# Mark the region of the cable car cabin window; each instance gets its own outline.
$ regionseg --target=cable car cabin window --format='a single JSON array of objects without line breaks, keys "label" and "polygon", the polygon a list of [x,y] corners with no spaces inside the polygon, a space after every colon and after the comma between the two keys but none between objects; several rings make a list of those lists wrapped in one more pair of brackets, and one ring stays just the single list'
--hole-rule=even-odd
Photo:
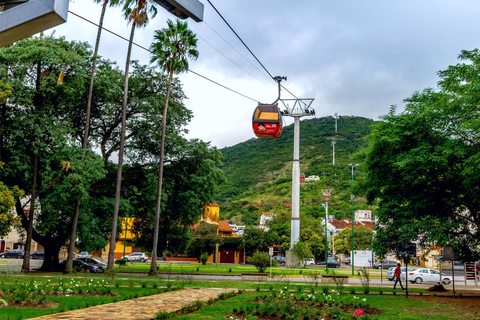
[{"label": "cable car cabin window", "polygon": [[258,106],[255,110],[252,121],[253,121],[253,130],[257,137],[262,138],[269,138],[274,139],[278,138],[281,134],[283,127],[281,114],[279,108],[275,105],[262,106]]},{"label": "cable car cabin window", "polygon": [[263,106],[261,107],[257,107],[257,108],[254,115],[254,120],[267,120],[278,121],[279,117],[278,107],[274,106]]}]

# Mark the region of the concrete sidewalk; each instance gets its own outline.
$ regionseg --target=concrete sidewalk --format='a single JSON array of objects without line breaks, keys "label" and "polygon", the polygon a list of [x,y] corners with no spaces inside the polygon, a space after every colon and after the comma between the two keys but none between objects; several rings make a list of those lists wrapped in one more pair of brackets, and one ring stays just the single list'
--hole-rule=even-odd
[{"label": "concrete sidewalk", "polygon": [[202,288],[198,289],[186,288],[187,289],[178,290],[160,294],[108,304],[99,305],[92,307],[38,317],[32,319],[39,320],[51,320],[55,319],[70,320],[85,319],[92,320],[123,320],[146,319],[154,319],[156,313],[160,311],[171,312],[179,310],[185,306],[193,304],[198,301],[207,301],[212,298],[216,298],[219,294],[233,291],[236,289],[216,289]]}]

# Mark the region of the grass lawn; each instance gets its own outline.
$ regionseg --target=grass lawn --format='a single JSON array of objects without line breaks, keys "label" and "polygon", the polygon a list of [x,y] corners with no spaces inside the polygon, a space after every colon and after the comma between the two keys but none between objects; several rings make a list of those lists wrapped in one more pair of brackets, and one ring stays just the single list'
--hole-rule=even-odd
[{"label": "grass lawn", "polygon": [[[176,319],[224,319],[225,315],[232,315],[233,319],[237,319],[237,315],[231,312],[250,309],[250,315],[242,319],[254,319],[254,312],[277,312],[293,315],[293,319],[318,319],[309,314],[305,315],[300,311],[282,311],[282,304],[276,305],[270,297],[266,299],[271,311],[264,311],[262,304],[254,299],[277,291],[291,292],[291,297],[299,295],[315,295],[323,298],[329,295],[336,299],[339,295],[353,306],[337,319],[354,319],[353,312],[358,306],[359,310],[366,305],[355,305],[355,299],[365,300],[368,307],[377,309],[382,312],[377,315],[365,315],[360,318],[367,319],[480,319],[480,314],[463,312],[454,306],[430,301],[423,301],[402,295],[394,295],[392,287],[368,287],[369,292],[365,295],[365,288],[360,285],[355,287],[320,283],[308,274],[320,268],[311,268],[292,270],[281,267],[276,269],[276,275],[283,275],[287,272],[296,275],[308,276],[312,280],[301,283],[295,283],[295,277],[286,277],[275,281],[255,282],[224,280],[196,280],[192,278],[176,279],[174,275],[158,277],[150,277],[135,275],[109,277],[98,274],[73,274],[68,276],[61,274],[40,274],[21,275],[12,273],[0,275],[0,291],[4,291],[1,297],[9,300],[9,306],[0,309],[0,319],[28,319],[51,313],[55,313],[154,294],[161,293],[163,289],[188,287],[203,288],[228,288],[248,291],[240,295],[214,303],[192,313],[177,316]],[[255,268],[250,266],[178,265],[164,266],[173,272],[196,273],[230,273],[229,269],[235,274],[256,272]],[[16,304],[33,300],[49,300],[59,304],[49,309],[25,308],[12,308]],[[328,304],[317,311],[333,314],[336,309]],[[149,264],[131,263],[136,270],[148,269]],[[425,289],[409,289],[410,294],[424,295]],[[87,291],[100,293],[100,296],[87,295]],[[44,292],[59,292],[64,294],[49,295]],[[305,308],[311,312],[316,308]],[[286,305],[296,305],[296,303],[289,303]],[[256,311],[254,306],[260,306]],[[122,272],[128,268],[121,268]],[[337,295],[340,290],[343,294]],[[73,294],[68,294],[70,289]],[[298,298],[308,300],[309,298]]]},{"label": "grass lawn", "polygon": [[[219,265],[209,264],[203,265],[199,263],[183,264],[169,263],[157,264],[159,272],[196,273],[205,273],[236,274],[240,275],[242,273],[258,273],[257,269],[252,265]],[[294,269],[276,266],[278,267],[272,267],[272,275],[282,276],[289,275],[297,275],[295,276],[312,274],[325,275],[333,275],[352,276],[352,272],[351,268],[347,269],[334,269],[330,268],[327,272],[323,266],[319,266]],[[150,263],[128,263],[127,266],[118,267],[116,264],[115,269],[118,272],[126,272],[130,271],[139,272],[149,272],[150,268]],[[374,269],[368,269],[371,278],[380,278],[381,274],[380,270]],[[270,274],[270,266],[264,272]],[[384,269],[383,275],[385,278],[386,272]],[[355,270],[355,276],[357,276],[357,270]]]}]

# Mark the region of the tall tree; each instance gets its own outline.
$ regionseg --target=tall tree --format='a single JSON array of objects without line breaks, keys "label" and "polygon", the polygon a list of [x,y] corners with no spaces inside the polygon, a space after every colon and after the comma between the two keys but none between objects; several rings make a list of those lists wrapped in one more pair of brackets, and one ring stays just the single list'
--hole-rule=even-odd
[{"label": "tall tree", "polygon": [[[188,141],[170,133],[167,132],[167,145],[166,152],[172,158],[165,167],[162,203],[160,219],[157,251],[161,252],[168,248],[168,250],[177,253],[184,253],[190,237],[190,226],[194,225],[200,218],[204,210],[205,203],[212,203],[214,189],[224,181],[223,172],[219,169],[221,156],[220,152],[214,148],[209,147],[209,144],[196,140]],[[137,192],[130,202],[135,205],[137,218],[133,228],[136,238],[136,244],[151,250],[153,245],[153,231],[155,218],[156,188],[158,184],[158,168],[155,163],[155,167],[149,165],[150,169],[139,172],[139,176],[126,179],[126,185],[140,181],[145,185],[142,192]],[[170,109],[172,118],[177,112],[175,107]]]},{"label": "tall tree", "polygon": [[135,28],[146,26],[149,20],[149,16],[155,17],[157,12],[151,1],[147,0],[126,0],[124,7],[124,16],[132,24],[127,54],[125,72],[122,117],[122,126],[120,138],[120,142],[118,162],[117,181],[116,185],[115,200],[112,224],[112,231],[109,249],[107,271],[113,271],[114,267],[114,251],[116,239],[116,234],[121,192],[121,186],[123,163],[126,123],[127,112],[129,68],[130,60]]},{"label": "tall tree", "polygon": [[[359,226],[354,228],[354,245],[355,249],[360,250],[368,250],[372,248],[373,236],[373,231],[363,226]],[[334,238],[335,252],[340,253],[348,254],[351,252],[352,244],[352,233],[351,228],[345,228],[337,234]]]},{"label": "tall tree", "polygon": [[371,146],[367,160],[367,184],[369,201],[378,200],[379,208],[376,213],[379,220],[379,229],[375,238],[375,252],[382,252],[395,248],[396,243],[414,241],[422,245],[452,246],[459,252],[463,260],[478,260],[480,253],[480,98],[479,84],[480,64],[480,51],[476,49],[471,51],[462,51],[459,58],[465,61],[438,73],[441,79],[436,90],[431,88],[415,93],[407,100],[406,110],[397,115],[394,108],[376,125],[370,138]]},{"label": "tall tree", "polygon": [[[89,134],[90,122],[91,108],[93,92],[93,87],[95,75],[96,64],[98,51],[100,40],[101,32],[103,27],[103,23],[107,5],[114,6],[122,2],[119,0],[94,0],[94,2],[98,3],[103,1],[102,9],[100,17],[94,51],[90,81],[86,109],[86,118],[82,148],[83,150],[87,150],[88,138]],[[69,247],[67,261],[65,269],[65,273],[71,273],[73,270],[73,261],[76,235],[76,232],[80,207],[80,199],[77,199],[74,211],[72,222],[72,227],[70,239],[70,245]]]},{"label": "tall tree", "polygon": [[198,57],[197,44],[197,39],[194,33],[188,29],[188,23],[182,23],[178,18],[175,24],[171,20],[167,20],[168,28],[155,31],[154,40],[151,49],[153,53],[152,62],[157,62],[160,68],[168,73],[169,77],[166,97],[162,120],[162,126],[158,182],[154,233],[152,251],[152,260],[149,275],[157,275],[157,254],[159,225],[163,175],[165,136],[167,121],[167,113],[170,94],[170,90],[174,74],[179,74],[187,70],[189,65],[188,58],[195,59]]}]

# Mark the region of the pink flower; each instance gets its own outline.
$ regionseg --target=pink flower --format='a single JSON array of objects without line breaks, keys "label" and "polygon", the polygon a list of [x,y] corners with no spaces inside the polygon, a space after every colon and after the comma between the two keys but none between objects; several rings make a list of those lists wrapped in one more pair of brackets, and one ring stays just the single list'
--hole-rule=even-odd
[{"label": "pink flower", "polygon": [[323,318],[326,318],[327,317],[327,313],[326,312],[323,316]]},{"label": "pink flower", "polygon": [[354,317],[361,316],[363,315],[363,311],[359,309],[356,309],[354,313]]}]

